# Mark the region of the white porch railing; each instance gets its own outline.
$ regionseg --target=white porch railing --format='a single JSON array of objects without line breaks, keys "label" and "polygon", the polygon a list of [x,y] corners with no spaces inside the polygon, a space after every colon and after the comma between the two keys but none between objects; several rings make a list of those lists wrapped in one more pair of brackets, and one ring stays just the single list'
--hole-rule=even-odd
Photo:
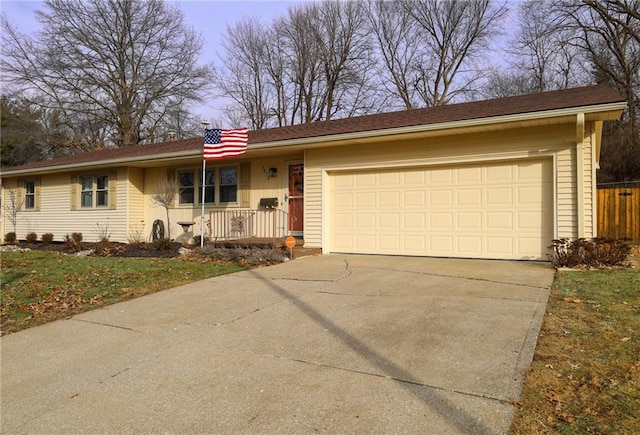
[{"label": "white porch railing", "polygon": [[289,221],[295,222],[296,218],[285,211],[280,209],[246,209],[242,210],[233,210],[211,211],[209,215],[209,235],[211,241],[256,238],[284,238],[287,234],[287,229],[290,228]]}]

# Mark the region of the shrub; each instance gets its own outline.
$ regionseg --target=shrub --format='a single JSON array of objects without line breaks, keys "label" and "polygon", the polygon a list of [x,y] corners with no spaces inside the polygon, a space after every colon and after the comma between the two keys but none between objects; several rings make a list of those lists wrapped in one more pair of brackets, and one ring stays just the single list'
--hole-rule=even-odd
[{"label": "shrub", "polygon": [[109,241],[107,237],[103,238],[94,246],[93,255],[103,257],[117,256],[123,253],[127,249],[123,246]]},{"label": "shrub", "polygon": [[[195,246],[200,246],[201,242],[201,235],[197,235],[193,237],[193,241],[192,245]],[[209,241],[209,239],[206,235],[204,239],[204,244],[207,244]]]},{"label": "shrub", "polygon": [[144,233],[144,222],[138,227],[131,227],[129,233],[128,238],[128,242],[133,245],[141,247],[141,246],[146,245],[147,239]]},{"label": "shrub", "polygon": [[155,239],[154,244],[155,248],[159,250],[170,250],[172,241],[168,238],[160,238],[156,240]]},{"label": "shrub", "polygon": [[49,244],[53,242],[54,236],[52,233],[44,233],[41,237],[41,239],[44,244]]},{"label": "shrub", "polygon": [[8,243],[12,244],[16,242],[17,240],[17,236],[15,232],[9,232],[5,234],[4,239],[5,242]]},{"label": "shrub", "polygon": [[81,242],[82,240],[82,234],[80,233],[73,233],[71,236],[68,234],[65,235],[65,244],[69,250],[73,251],[74,252],[78,252],[83,250],[83,247]]},{"label": "shrub", "polygon": [[26,242],[30,243],[34,243],[37,241],[38,237],[36,233],[34,232],[29,232],[26,236]]},{"label": "shrub", "polygon": [[234,247],[232,248],[218,247],[214,245],[206,245],[196,251],[198,255],[210,258],[215,260],[253,266],[276,264],[287,260],[288,258],[283,252],[273,248],[264,248]]},{"label": "shrub", "polygon": [[553,240],[552,245],[548,247],[551,251],[549,258],[555,267],[573,267],[582,266],[591,267],[614,266],[626,265],[631,249],[629,245],[619,240],[600,238],[595,238],[590,240],[582,238],[574,240],[565,238],[557,240]]}]

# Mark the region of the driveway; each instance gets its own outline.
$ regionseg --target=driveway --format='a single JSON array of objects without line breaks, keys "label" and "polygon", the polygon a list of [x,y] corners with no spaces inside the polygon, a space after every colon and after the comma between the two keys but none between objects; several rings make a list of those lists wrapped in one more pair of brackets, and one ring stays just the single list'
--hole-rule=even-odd
[{"label": "driveway", "polygon": [[324,255],[297,259],[280,265],[213,278],[111,306],[1,338],[1,433],[391,433],[507,433],[514,410],[509,400],[519,397],[523,372],[531,361],[554,272],[551,266],[543,263],[371,256]]}]

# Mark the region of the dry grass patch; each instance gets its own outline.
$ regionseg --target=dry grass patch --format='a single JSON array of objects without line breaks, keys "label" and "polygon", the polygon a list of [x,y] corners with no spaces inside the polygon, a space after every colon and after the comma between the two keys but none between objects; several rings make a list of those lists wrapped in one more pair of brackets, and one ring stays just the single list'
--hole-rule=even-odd
[{"label": "dry grass patch", "polygon": [[518,405],[511,430],[512,434],[558,433],[567,434],[625,434],[640,433],[640,272],[636,269],[615,269],[609,270],[559,271],[553,286],[533,362],[527,375],[521,401]]},{"label": "dry grass patch", "polygon": [[2,252],[0,286],[1,334],[13,332],[121,301],[211,277],[247,269],[236,264],[208,261],[191,261],[169,258],[157,258],[77,257],[49,251],[30,251],[26,252]]}]

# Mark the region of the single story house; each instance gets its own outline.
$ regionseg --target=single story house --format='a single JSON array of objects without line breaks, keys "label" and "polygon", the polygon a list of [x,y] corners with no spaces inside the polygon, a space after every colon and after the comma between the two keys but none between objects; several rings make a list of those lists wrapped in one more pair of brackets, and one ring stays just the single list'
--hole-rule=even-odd
[{"label": "single story house", "polygon": [[[596,181],[603,121],[618,119],[627,104],[611,86],[599,85],[513,97],[250,131],[247,152],[238,158],[207,161],[204,179],[202,175],[203,137],[90,152],[1,169],[3,207],[12,193],[20,200],[15,229],[20,240],[29,232],[52,233],[57,241],[74,232],[81,232],[88,242],[106,235],[113,241],[146,239],[166,223],[166,210],[150,200],[164,180],[175,180],[178,184],[170,211],[171,237],[181,241],[202,233],[215,240],[294,235],[303,239],[306,247],[321,248],[322,252],[477,258],[546,260],[547,249],[554,238],[596,237]],[[0,227],[3,235],[14,228],[4,212]],[[204,229],[201,224],[202,196],[205,200]]]}]

